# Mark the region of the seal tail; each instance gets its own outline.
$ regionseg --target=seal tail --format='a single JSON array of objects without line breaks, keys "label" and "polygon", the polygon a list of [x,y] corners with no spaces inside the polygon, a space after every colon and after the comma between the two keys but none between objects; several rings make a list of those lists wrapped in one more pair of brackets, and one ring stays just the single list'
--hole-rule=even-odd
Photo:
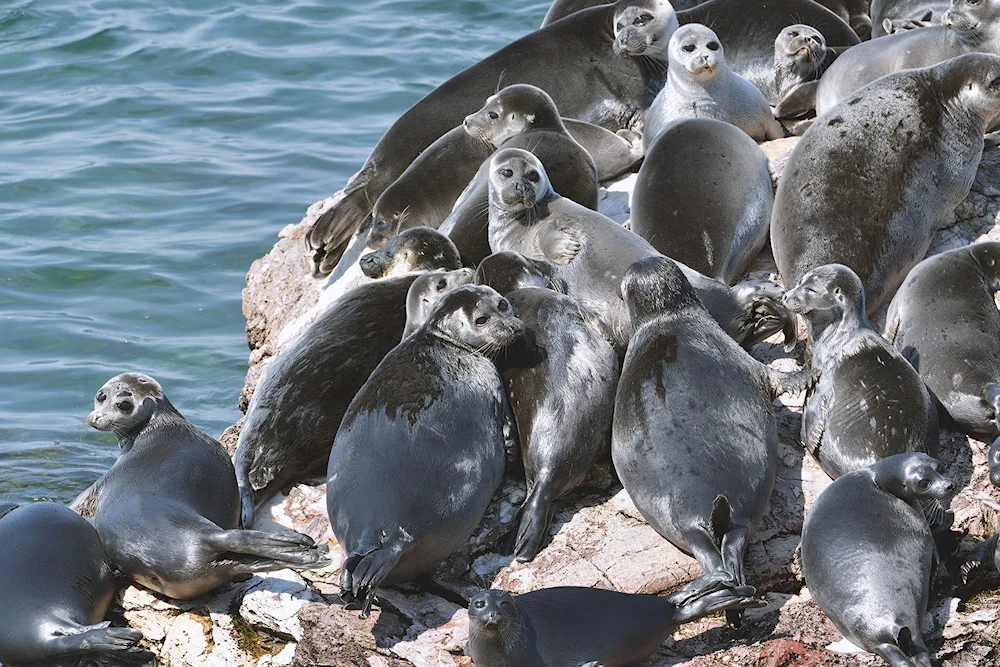
[{"label": "seal tail", "polygon": [[365,552],[354,551],[344,560],[340,581],[342,600],[349,605],[356,603],[361,607],[361,618],[367,618],[377,589],[396,566],[402,553],[402,549],[384,546],[380,546]]},{"label": "seal tail", "polygon": [[359,187],[346,194],[343,198],[337,201],[317,219],[307,236],[308,247],[313,251],[313,277],[317,279],[325,278],[331,274],[344,253],[352,237],[360,228],[372,209],[372,200],[366,187]]}]

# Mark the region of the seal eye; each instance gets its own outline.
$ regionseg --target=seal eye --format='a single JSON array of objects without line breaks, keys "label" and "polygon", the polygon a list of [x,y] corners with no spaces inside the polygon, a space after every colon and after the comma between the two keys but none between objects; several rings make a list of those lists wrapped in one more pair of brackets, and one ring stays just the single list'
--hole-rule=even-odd
[{"label": "seal eye", "polygon": [[794,31],[790,33],[791,37],[798,37],[799,35],[800,34],[796,31]]},{"label": "seal eye", "polygon": [[499,118],[499,114],[497,112],[493,111],[489,111],[488,113],[488,117],[492,120],[496,120]]},{"label": "seal eye", "polygon": [[654,19],[653,15],[646,13],[636,18],[633,22],[633,25],[640,27],[645,25]]},{"label": "seal eye", "polygon": [[116,409],[122,412],[126,412],[130,413],[133,409],[135,405],[130,401],[124,400],[115,404]]},{"label": "seal eye", "polygon": [[480,327],[484,326],[489,320],[490,318],[489,317],[484,315],[479,317],[475,319],[475,324]]},{"label": "seal eye", "polygon": [[719,48],[719,44],[716,42],[710,42],[707,44],[707,48],[712,51],[717,51]]},{"label": "seal eye", "polygon": [[512,606],[510,602],[505,600],[500,603],[501,608],[506,609],[510,609]]},{"label": "seal eye", "polygon": [[103,403],[107,398],[107,397],[106,393],[102,390],[96,394],[95,398],[98,403]]},{"label": "seal eye", "polygon": [[504,298],[498,302],[498,310],[501,312],[507,312],[510,307],[508,302]]},{"label": "seal eye", "polygon": [[436,288],[438,291],[442,291],[446,288],[447,284],[447,283],[446,279],[441,279],[437,284]]},{"label": "seal eye", "polygon": [[975,5],[979,3],[979,0],[967,0],[967,4],[970,5]]},{"label": "seal eye", "polygon": [[513,175],[513,170],[512,170],[508,168],[504,168],[504,169],[499,170],[499,174],[504,178],[511,178]]},{"label": "seal eye", "polygon": [[1000,88],[1000,77],[995,77],[997,78],[992,79],[989,84],[988,83],[989,88],[993,89]]},{"label": "seal eye", "polygon": [[538,172],[534,171],[528,171],[525,176],[527,180],[533,183],[539,182],[540,178]]},{"label": "seal eye", "polygon": [[693,52],[696,48],[697,47],[693,44],[687,44],[682,47],[682,51],[689,53]]},{"label": "seal eye", "polygon": [[484,609],[486,606],[486,602],[483,600],[476,600],[473,604],[476,609]]},{"label": "seal eye", "polygon": [[922,479],[918,481],[917,486],[919,489],[924,490],[928,489],[930,486],[930,481],[926,479]]}]

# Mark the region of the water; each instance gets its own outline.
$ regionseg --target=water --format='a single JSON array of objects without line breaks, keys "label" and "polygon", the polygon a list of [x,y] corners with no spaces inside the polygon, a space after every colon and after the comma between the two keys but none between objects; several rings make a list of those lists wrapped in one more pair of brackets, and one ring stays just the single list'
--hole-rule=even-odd
[{"label": "water", "polygon": [[240,295],[250,263],[269,250],[282,226],[299,220],[307,205],[336,191],[357,169],[386,128],[414,102],[450,76],[539,25],[549,3],[529,0],[155,0],[5,0],[0,6],[0,499],[70,501],[112,464],[118,452],[113,437],[91,430],[85,422],[95,391],[111,376],[132,369],[157,377],[174,404],[197,426],[216,436],[240,416],[236,406],[248,359]]}]

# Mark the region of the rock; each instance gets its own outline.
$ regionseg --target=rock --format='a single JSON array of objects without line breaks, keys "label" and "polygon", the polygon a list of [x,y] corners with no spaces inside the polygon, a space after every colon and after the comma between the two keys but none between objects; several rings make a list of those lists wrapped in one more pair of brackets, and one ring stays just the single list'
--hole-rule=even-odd
[{"label": "rock", "polygon": [[[472,665],[461,649],[467,638],[466,601],[484,585],[518,592],[556,585],[594,586],[634,593],[662,593],[676,589],[701,573],[695,561],[669,544],[646,524],[604,461],[594,469],[583,488],[557,502],[550,541],[532,563],[516,563],[495,548],[515,527],[516,510],[524,498],[524,480],[506,480],[470,541],[423,581],[382,590],[368,620],[339,603],[338,572],[270,575],[227,587],[206,599],[175,606],[133,587],[123,597],[124,617],[143,632],[166,664],[298,665],[388,667],[407,665]],[[779,430],[779,471],[769,510],[747,552],[747,580],[767,592],[768,608],[747,612],[742,630],[729,630],[721,616],[682,626],[653,656],[647,665],[731,666],[850,666],[883,664],[874,655],[835,653],[825,648],[844,639],[809,596],[793,560],[806,510],[830,481],[797,444],[803,396],[785,396],[775,403]],[[303,237],[330,199],[313,205],[299,224],[284,228],[272,252],[252,265],[243,297],[251,365],[239,404],[244,410],[268,361],[354,280],[350,273],[338,281],[312,279]],[[983,593],[971,599],[943,577],[934,583],[927,638],[939,661],[952,667],[994,664],[1000,655],[999,597]],[[948,565],[953,569],[997,524],[1000,495],[986,476],[986,444],[943,430],[940,456],[962,489],[952,502],[956,527],[969,533]],[[986,150],[970,195],[956,211],[956,223],[938,233],[931,254],[982,239],[1000,240],[1000,148]],[[326,520],[325,488],[302,483],[261,511],[263,529],[294,528],[330,545],[336,563],[343,557]],[[600,211],[626,225],[635,175],[601,189]],[[756,357],[781,370],[795,370],[804,347],[801,342],[793,355],[762,343],[752,351]],[[777,180],[798,137],[763,144]],[[768,247],[754,263],[750,278],[776,278]],[[241,424],[235,424],[221,439],[234,448]]]}]

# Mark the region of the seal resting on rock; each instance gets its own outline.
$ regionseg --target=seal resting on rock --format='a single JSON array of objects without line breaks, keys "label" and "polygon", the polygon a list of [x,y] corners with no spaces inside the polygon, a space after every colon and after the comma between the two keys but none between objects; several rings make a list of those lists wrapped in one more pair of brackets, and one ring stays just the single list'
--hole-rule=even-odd
[{"label": "seal resting on rock", "polygon": [[488,356],[508,347],[525,331],[506,300],[489,287],[466,285],[449,292],[431,312],[426,322],[385,357],[351,403],[334,441],[328,468],[327,507],[333,531],[346,553],[340,580],[344,601],[359,604],[366,616],[378,586],[406,581],[426,573],[466,542],[482,518],[505,470],[505,433],[509,431],[510,419],[501,378]]},{"label": "seal resting on rock", "polygon": [[48,666],[78,664],[144,664],[152,662],[153,655],[136,647],[143,634],[135,629],[111,627],[104,620],[114,596],[116,582],[97,533],[91,524],[63,505],[47,502],[22,505],[0,502],[0,568],[0,660],[8,667]]},{"label": "seal resting on rock", "polygon": [[817,119],[794,148],[777,188],[771,226],[771,246],[784,284],[795,285],[807,271],[823,264],[842,263],[856,272],[862,281],[870,315],[892,296],[908,271],[924,257],[937,230],[954,222],[954,210],[969,193],[982,155],[984,132],[1000,114],[1000,57],[971,53],[936,66],[887,75],[853,94],[834,110]]},{"label": "seal resting on rock", "polygon": [[668,596],[635,595],[597,588],[571,587],[545,588],[514,596],[500,590],[486,590],[473,597],[469,605],[469,639],[464,652],[480,667],[619,667],[640,663],[681,625],[713,613],[764,606],[762,602],[754,598],[755,590],[748,585],[692,597],[686,589]]},{"label": "seal resting on rock", "polygon": [[808,395],[802,419],[802,441],[831,479],[867,467],[884,458],[906,452],[919,452],[935,455],[938,442],[938,422],[936,406],[921,377],[901,354],[872,327],[865,314],[865,300],[860,278],[844,265],[825,265],[808,272],[783,298],[784,304],[806,320],[812,345],[812,366],[823,374]]},{"label": "seal resting on rock", "polygon": [[987,440],[998,435],[997,422],[1000,410],[1000,318],[993,294],[1000,288],[1000,242],[981,242],[927,258],[911,270],[890,304],[886,320],[886,336],[917,370],[953,422],[960,428]]},{"label": "seal resting on rock", "polygon": [[941,474],[942,464],[924,453],[904,453],[886,458],[865,469],[842,475],[821,493],[806,516],[801,541],[801,566],[805,581],[815,601],[849,641],[884,658],[893,667],[931,667],[931,659],[923,639],[924,617],[928,602],[932,560],[936,545],[919,503],[944,499],[952,494],[956,486]]},{"label": "seal resting on rock", "polygon": [[172,405],[155,379],[140,373],[125,373],[112,378],[95,394],[95,410],[87,417],[91,427],[116,434],[122,451],[113,467],[98,481],[95,524],[111,564],[139,584],[173,599],[190,599],[206,593],[240,575],[288,568],[299,569],[319,568],[328,564],[325,545],[321,549],[308,536],[292,531],[272,533],[235,529],[240,519],[240,499],[233,464],[221,444],[192,425]]}]

